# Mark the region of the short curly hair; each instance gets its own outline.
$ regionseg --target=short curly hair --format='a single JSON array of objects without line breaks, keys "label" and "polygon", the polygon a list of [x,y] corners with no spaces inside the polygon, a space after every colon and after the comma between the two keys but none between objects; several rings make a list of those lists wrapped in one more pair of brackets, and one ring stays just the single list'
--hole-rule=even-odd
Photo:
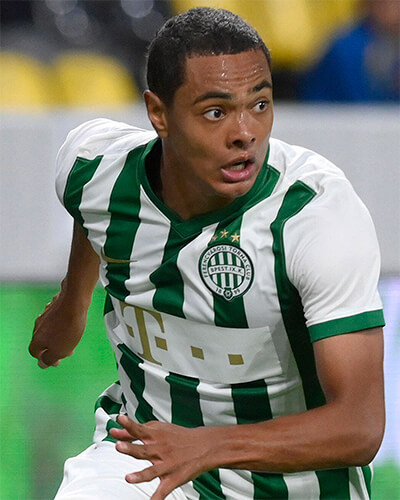
[{"label": "short curly hair", "polygon": [[208,55],[237,54],[245,51],[261,49],[265,55],[271,70],[271,57],[268,49],[257,31],[239,16],[224,9],[217,9],[206,7],[199,7],[187,11],[169,19],[159,31],[149,46],[147,66],[147,83],[150,90],[159,96],[166,105],[172,104],[176,90],[183,84],[185,76],[185,66],[186,58],[198,55]]}]

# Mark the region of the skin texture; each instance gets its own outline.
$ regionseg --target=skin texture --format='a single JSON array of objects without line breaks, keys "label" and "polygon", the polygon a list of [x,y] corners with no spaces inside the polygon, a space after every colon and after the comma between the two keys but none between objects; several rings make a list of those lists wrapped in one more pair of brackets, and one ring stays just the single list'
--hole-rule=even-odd
[{"label": "skin texture", "polygon": [[[229,55],[192,57],[187,60],[185,82],[177,91],[172,105],[168,108],[153,92],[147,91],[145,97],[149,118],[163,142],[163,161],[161,169],[162,198],[167,205],[185,219],[224,207],[238,197],[247,193],[254,183],[266,155],[273,118],[271,73],[265,56],[261,50],[253,50],[244,53]],[[241,160],[250,160],[251,164],[233,179],[228,167]]]},{"label": "skin texture", "polygon": [[38,359],[38,364],[42,369],[51,366],[57,366],[62,358],[72,355],[75,348],[81,339],[86,325],[87,313],[91,301],[93,290],[98,280],[99,264],[99,258],[92,248],[81,226],[75,222],[70,256],[67,274],[61,285],[61,290],[46,307],[44,312],[36,319],[33,333],[33,337],[29,346],[29,351],[32,356]]},{"label": "skin texture", "polygon": [[[138,483],[160,477],[160,484],[151,500],[162,500],[178,486],[206,471],[216,467],[236,468],[274,472],[291,472],[368,464],[378,450],[384,430],[383,351],[382,330],[378,328],[331,337],[313,343],[319,380],[326,396],[327,404],[317,409],[256,424],[219,427],[202,427],[190,429],[162,422],[136,423],[127,417],[118,417],[123,430],[111,429],[112,435],[119,440],[115,448],[121,453],[150,460],[153,465],[142,471],[125,477],[129,483]],[[273,121],[271,77],[267,62],[261,51],[251,51],[235,55],[193,57],[187,60],[186,80],[176,93],[173,104],[168,108],[153,92],[146,91],[145,98],[149,116],[163,143],[160,198],[185,220],[226,206],[252,187],[265,157]],[[76,223],[68,272],[60,292],[36,322],[30,351],[42,368],[57,364],[60,359],[71,354],[82,336],[92,292],[98,277],[98,259],[80,227]],[[250,160],[243,171],[235,171],[230,168],[235,162]],[[138,439],[144,444],[133,444]]]}]

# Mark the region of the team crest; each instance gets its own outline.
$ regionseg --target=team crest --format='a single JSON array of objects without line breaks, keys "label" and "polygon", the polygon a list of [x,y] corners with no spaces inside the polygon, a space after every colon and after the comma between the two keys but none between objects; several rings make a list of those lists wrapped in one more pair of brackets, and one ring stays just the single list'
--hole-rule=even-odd
[{"label": "team crest", "polygon": [[202,279],[206,286],[213,292],[229,301],[244,294],[248,290],[252,283],[254,274],[252,262],[246,253],[241,249],[235,246],[226,244],[212,246],[205,250],[200,257],[199,266],[199,271]]}]

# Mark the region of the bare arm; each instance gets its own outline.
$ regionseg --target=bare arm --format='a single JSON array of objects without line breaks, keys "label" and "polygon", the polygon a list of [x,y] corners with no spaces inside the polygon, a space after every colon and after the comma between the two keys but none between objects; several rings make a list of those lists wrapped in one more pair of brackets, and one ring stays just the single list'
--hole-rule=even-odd
[{"label": "bare arm", "polygon": [[61,359],[72,354],[74,349],[81,339],[86,324],[87,312],[91,302],[92,294],[98,278],[99,268],[99,259],[90,244],[81,226],[75,222],[67,274],[61,284],[61,290],[46,307],[44,312],[37,319],[34,326],[33,337],[29,347],[29,351],[33,357],[37,358],[40,367],[57,366]]},{"label": "bare arm", "polygon": [[112,429],[112,435],[121,440],[141,439],[146,446],[123,442],[117,443],[117,449],[121,452],[152,461],[153,466],[141,472],[126,476],[129,482],[140,482],[150,480],[157,476],[161,478],[161,483],[152,500],[162,500],[170,491],[205,471],[216,467],[235,468],[274,472],[289,472],[324,469],[368,464],[378,450],[383,434],[384,420],[383,372],[382,368],[383,352],[382,330],[378,328],[329,338],[315,342],[314,348],[319,378],[328,402],[324,406],[299,414],[282,417],[256,424],[221,427],[201,427],[194,429],[185,429],[175,425],[156,422],[140,425],[122,416],[119,420],[126,430]]}]

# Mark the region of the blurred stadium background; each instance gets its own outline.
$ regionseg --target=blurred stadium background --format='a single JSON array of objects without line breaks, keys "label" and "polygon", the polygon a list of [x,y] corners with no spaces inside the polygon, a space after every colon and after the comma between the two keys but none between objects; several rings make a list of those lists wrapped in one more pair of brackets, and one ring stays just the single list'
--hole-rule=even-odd
[{"label": "blurred stadium background", "polygon": [[[0,173],[0,308],[0,377],[2,384],[0,403],[1,419],[0,500],[46,500],[53,497],[61,479],[63,461],[90,445],[93,428],[93,407],[97,395],[117,377],[112,352],[108,345],[102,321],[103,292],[96,288],[85,335],[75,354],[56,369],[40,370],[27,351],[34,319],[58,290],[58,282],[65,272],[71,234],[71,222],[56,199],[53,185],[55,156],[68,131],[74,126],[90,118],[104,116],[149,128],[140,96],[145,87],[145,52],[153,34],[169,16],[191,7],[203,5],[224,7],[240,14],[257,28],[271,50],[274,62],[276,122],[273,133],[276,137],[311,148],[327,156],[343,169],[370,210],[376,225],[382,252],[382,276],[380,288],[385,310],[387,429],[383,445],[376,459],[373,498],[377,500],[400,499],[400,378],[398,361],[400,353],[400,129],[398,100],[386,101],[305,103],[301,98],[302,80],[323,56],[339,30],[349,29],[363,18],[368,0],[226,0],[215,1],[159,0],[2,0],[1,6],[0,97],[1,118]],[[385,68],[386,50],[374,63]],[[400,66],[399,54],[397,50],[397,70]]]}]

